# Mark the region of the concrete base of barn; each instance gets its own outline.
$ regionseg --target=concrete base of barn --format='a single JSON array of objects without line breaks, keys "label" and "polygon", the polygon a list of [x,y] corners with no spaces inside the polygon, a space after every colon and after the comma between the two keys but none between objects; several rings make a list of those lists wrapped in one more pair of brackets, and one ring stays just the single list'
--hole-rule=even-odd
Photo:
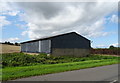
[{"label": "concrete base of barn", "polygon": [[39,53],[35,53],[29,52],[23,52],[21,53],[32,55],[39,55]]},{"label": "concrete base of barn", "polygon": [[76,49],[78,48],[72,49],[64,49],[54,48],[53,50],[52,48],[52,53],[50,53],[54,56],[69,56],[80,57],[84,57],[89,55],[90,53],[90,49]]}]

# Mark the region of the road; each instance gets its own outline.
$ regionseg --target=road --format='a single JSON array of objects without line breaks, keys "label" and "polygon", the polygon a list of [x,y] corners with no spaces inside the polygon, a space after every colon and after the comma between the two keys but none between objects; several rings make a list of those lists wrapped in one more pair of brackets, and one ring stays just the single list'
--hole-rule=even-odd
[{"label": "road", "polygon": [[52,74],[44,75],[40,76],[36,76],[24,78],[13,80],[14,81],[113,81],[118,80],[118,64],[113,64],[115,65],[111,65],[99,67],[84,69],[72,71],[65,72]]}]

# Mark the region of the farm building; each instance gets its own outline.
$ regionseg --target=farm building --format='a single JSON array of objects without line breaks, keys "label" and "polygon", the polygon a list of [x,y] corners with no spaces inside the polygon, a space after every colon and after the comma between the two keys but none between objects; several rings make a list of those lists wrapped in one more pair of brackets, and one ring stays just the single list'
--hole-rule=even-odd
[{"label": "farm building", "polygon": [[21,44],[21,52],[37,53],[46,53],[51,54],[55,56],[63,56],[61,55],[75,56],[79,57],[88,55],[90,52],[90,48],[91,48],[90,44],[90,40],[89,40],[84,37],[80,35],[75,32],[69,32],[71,33],[67,33],[58,35],[45,38],[41,38],[41,39],[34,40],[23,42]]}]

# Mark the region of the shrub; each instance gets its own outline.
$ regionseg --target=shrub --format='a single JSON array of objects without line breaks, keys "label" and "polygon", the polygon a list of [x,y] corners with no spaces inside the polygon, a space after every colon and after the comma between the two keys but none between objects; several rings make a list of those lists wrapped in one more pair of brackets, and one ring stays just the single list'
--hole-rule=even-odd
[{"label": "shrub", "polygon": [[81,58],[75,57],[61,56],[56,57],[52,56],[47,56],[47,54],[43,53],[42,53],[38,55],[30,55],[22,53],[13,53],[9,54],[2,54],[2,64],[3,66],[1,67],[6,67],[10,66],[8,67],[13,66],[26,66],[40,64],[52,64],[63,63],[72,62],[76,62],[90,60],[94,60],[109,59],[114,59],[118,57],[108,56],[93,55],[91,55],[87,57],[79,57]]}]

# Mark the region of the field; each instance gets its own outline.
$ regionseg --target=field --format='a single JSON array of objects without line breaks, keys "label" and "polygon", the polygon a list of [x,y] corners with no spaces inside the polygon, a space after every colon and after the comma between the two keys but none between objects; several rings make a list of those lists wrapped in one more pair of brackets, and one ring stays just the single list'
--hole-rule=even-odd
[{"label": "field", "polygon": [[3,51],[1,52],[0,53],[7,53],[20,52],[20,46],[10,45],[4,44],[0,44],[0,51]]},{"label": "field", "polygon": [[10,54],[3,54],[3,62],[2,60],[3,67],[2,71],[3,75],[2,76],[2,80],[10,80],[19,78],[32,76],[41,75],[52,73],[63,72],[68,71],[81,69],[94,67],[106,65],[117,64],[118,62],[118,57],[120,60],[120,57],[112,56],[110,56],[106,55],[108,56],[103,55],[105,56],[97,55],[91,55],[87,57],[83,57],[79,58],[75,57],[62,57],[64,56],[60,57],[48,56],[46,54],[32,55],[21,53],[12,53]]},{"label": "field", "polygon": [[106,65],[116,64],[118,63],[118,59],[120,59],[120,57],[115,56],[103,55],[105,56],[98,54],[91,54],[90,56],[86,57],[73,57],[63,56],[55,57],[51,55],[49,56],[46,55],[48,54],[44,54],[44,53],[36,55],[32,54],[33,55],[26,53],[28,54],[22,53],[20,53],[20,46],[8,45],[4,44],[0,44],[0,51],[2,45],[2,56],[0,53],[0,57],[2,57],[2,69],[0,69],[0,70],[2,73],[2,81],[9,80],[20,78],[32,76],[41,75],[53,73],[69,71],[81,69],[95,67]]}]

